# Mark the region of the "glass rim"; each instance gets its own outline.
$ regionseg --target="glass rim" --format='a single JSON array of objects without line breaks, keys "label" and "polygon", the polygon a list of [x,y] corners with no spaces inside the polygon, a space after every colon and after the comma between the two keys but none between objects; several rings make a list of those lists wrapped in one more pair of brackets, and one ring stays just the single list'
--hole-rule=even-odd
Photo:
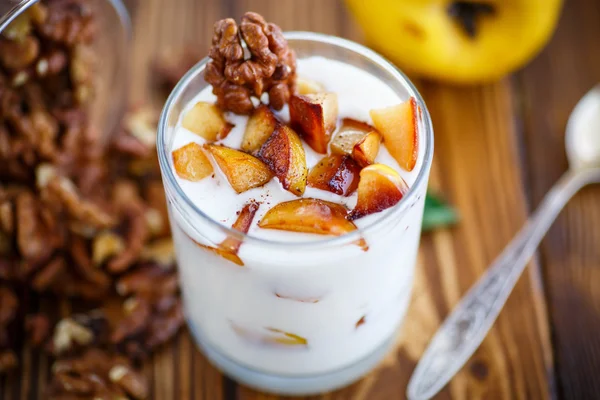
[{"label": "glass rim", "polygon": [[[350,40],[331,35],[302,31],[289,31],[284,33],[286,40],[302,40],[323,43],[342,48],[364,56],[389,73],[403,85],[410,95],[415,97],[421,107],[421,113],[425,128],[425,150],[423,162],[414,182],[398,204],[394,205],[389,212],[384,213],[365,226],[354,231],[338,236],[323,236],[323,240],[318,240],[302,242],[290,242],[266,239],[258,237],[236,230],[209,216],[193,203],[177,182],[171,163],[170,150],[166,148],[164,139],[168,128],[169,115],[184,90],[189,86],[190,82],[203,72],[206,65],[210,61],[209,57],[205,57],[190,69],[180,80],[170,94],[164,106],[159,119],[156,146],[165,189],[169,188],[198,216],[204,221],[231,237],[241,240],[245,243],[252,243],[264,246],[285,247],[310,250],[325,247],[341,246],[354,243],[362,238],[364,232],[368,232],[381,225],[387,220],[398,217],[413,204],[419,188],[428,181],[428,177],[432,162],[434,146],[434,136],[431,118],[425,102],[415,86],[406,75],[389,61],[371,49]],[[186,214],[176,202],[170,202],[182,216]],[[191,228],[196,229],[193,225],[189,224]]]},{"label": "glass rim", "polygon": [[12,0],[0,5],[0,33],[12,22],[20,15],[39,0]]}]

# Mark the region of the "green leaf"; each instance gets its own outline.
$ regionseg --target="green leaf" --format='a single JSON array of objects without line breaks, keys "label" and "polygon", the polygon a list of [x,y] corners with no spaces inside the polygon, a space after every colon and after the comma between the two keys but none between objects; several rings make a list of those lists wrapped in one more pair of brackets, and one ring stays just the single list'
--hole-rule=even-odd
[{"label": "green leaf", "polygon": [[458,214],[455,209],[445,203],[442,199],[431,193],[427,193],[425,201],[425,207],[422,228],[423,232],[431,231],[432,230],[453,225],[458,222],[459,218]]}]

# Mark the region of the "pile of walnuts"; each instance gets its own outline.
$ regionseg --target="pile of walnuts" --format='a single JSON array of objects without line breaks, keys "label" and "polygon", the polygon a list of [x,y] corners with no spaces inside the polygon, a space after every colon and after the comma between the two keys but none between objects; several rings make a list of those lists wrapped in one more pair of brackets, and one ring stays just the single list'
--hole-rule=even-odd
[{"label": "pile of walnuts", "polygon": [[[92,11],[84,1],[70,0],[49,0],[33,6],[20,16],[3,31],[0,40],[0,111],[2,122],[0,126],[0,181],[6,182],[31,183],[34,178],[35,168],[40,162],[50,162],[72,171],[80,158],[94,157],[92,144],[97,138],[97,133],[86,129],[86,106],[93,97],[93,55],[90,48],[94,36],[95,26]],[[84,145],[88,152],[77,151]]]},{"label": "pile of walnuts", "polygon": [[[51,355],[55,359],[46,399],[104,398],[147,398],[147,382],[133,367],[159,346],[174,337],[184,323],[163,189],[154,146],[157,117],[155,110],[136,108],[128,114],[109,146],[102,146],[100,134],[89,124],[88,107],[93,98],[94,59],[89,49],[95,34],[94,17],[85,0],[42,0],[11,24],[0,36],[0,374],[18,370],[17,344],[25,334],[30,345]],[[56,315],[56,311],[76,302],[79,313]],[[41,309],[32,307],[31,298],[38,298]]]}]

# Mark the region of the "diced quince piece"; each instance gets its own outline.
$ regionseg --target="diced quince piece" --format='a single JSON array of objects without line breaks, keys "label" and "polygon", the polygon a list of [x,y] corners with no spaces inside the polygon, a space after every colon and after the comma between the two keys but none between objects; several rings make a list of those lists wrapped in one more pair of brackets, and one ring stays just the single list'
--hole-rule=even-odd
[{"label": "diced quince piece", "polygon": [[[247,233],[251,225],[255,215],[259,207],[259,204],[255,202],[250,202],[243,207],[238,216],[231,228],[239,231],[243,233]],[[232,237],[228,237],[221,243],[219,247],[226,250],[230,251],[236,255],[242,243],[239,239]]]},{"label": "diced quince piece", "polygon": [[278,122],[275,116],[268,106],[262,105],[255,109],[249,118],[242,141],[241,150],[250,153],[254,153],[260,149],[261,147],[271,135],[277,126]]},{"label": "diced quince piece", "polygon": [[[237,254],[242,243],[239,239],[229,236],[222,242],[217,247],[213,247],[201,244],[192,239],[196,245],[212,252],[240,266],[244,266],[244,264]],[[238,217],[231,228],[247,234],[255,215],[259,207],[259,204],[255,202],[250,202],[244,206],[240,212]]]},{"label": "diced quince piece", "polygon": [[332,154],[347,155],[352,155],[354,147],[360,140],[366,136],[366,133],[361,131],[351,130],[347,130],[338,132],[334,137],[331,142],[331,150]]},{"label": "diced quince piece", "polygon": [[189,181],[198,181],[213,173],[213,168],[208,158],[204,153],[201,146],[194,142],[192,142],[172,152],[172,155],[175,169],[178,176]]},{"label": "diced quince piece", "polygon": [[360,168],[354,160],[348,156],[338,155],[331,155],[323,158],[310,170],[307,181],[309,186],[319,189],[328,191],[340,195],[347,196],[354,192],[358,185]]},{"label": "diced quince piece", "polygon": [[242,338],[251,342],[259,343],[265,345],[303,346],[307,346],[308,343],[307,339],[301,336],[278,329],[269,327],[265,327],[260,329],[243,327],[235,323],[231,322],[231,325],[234,332]]},{"label": "diced quince piece", "polygon": [[316,152],[324,154],[327,153],[327,147],[330,137],[336,126],[338,111],[338,102],[336,93],[317,93],[319,94],[297,95],[293,95],[290,99],[289,106],[291,126],[295,129],[302,135],[304,139]]},{"label": "diced quince piece", "polygon": [[185,114],[182,121],[182,126],[186,129],[204,138],[209,142],[213,142],[225,138],[233,127],[234,125],[226,121],[221,110],[214,104],[206,102],[198,102],[189,110]]},{"label": "diced quince piece", "polygon": [[319,93],[325,91],[325,88],[320,83],[307,79],[300,77],[298,77],[296,81],[296,90],[297,94],[303,95]]},{"label": "diced quince piece", "polygon": [[382,134],[384,143],[389,152],[399,164],[403,168],[408,171],[412,171],[416,164],[418,156],[419,134],[418,130],[419,108],[415,98],[411,97],[408,101],[397,105],[385,108],[371,110],[370,114],[376,128]]},{"label": "diced quince piece", "polygon": [[339,132],[350,131],[357,131],[365,133],[371,132],[376,130],[376,128],[368,123],[351,118],[342,118],[342,123]]},{"label": "diced quince piece", "polygon": [[250,189],[264,185],[273,177],[273,173],[262,161],[255,157],[246,153],[220,145],[205,145],[212,155],[232,187],[237,193],[241,193]]},{"label": "diced quince piece", "polygon": [[357,203],[350,215],[351,220],[357,219],[370,214],[382,211],[393,206],[399,202],[408,190],[408,186],[402,178],[394,169],[382,164],[373,164],[362,169],[360,173],[360,179],[358,187],[358,194]]},{"label": "diced quince piece", "polygon": [[374,127],[364,122],[359,121],[352,119],[346,118],[342,120],[342,126],[331,142],[331,151],[335,154],[343,154],[352,156],[362,168],[373,163],[378,153],[381,140],[381,137]]},{"label": "diced quince piece", "polygon": [[201,244],[196,242],[196,246],[197,245],[202,248],[212,252],[217,255],[226,259],[234,263],[239,266],[244,266],[243,262],[237,254],[229,252],[229,251],[219,248],[212,247]]},{"label": "diced quince piece", "polygon": [[240,266],[244,266],[243,262],[236,254],[221,248],[217,248],[205,245],[198,242],[188,235],[186,235],[189,239],[193,241],[195,245],[201,248],[209,251],[234,263]]},{"label": "diced quince piece", "polygon": [[270,333],[268,339],[268,340],[276,343],[285,345],[290,346],[307,346],[307,339],[301,336],[291,333],[283,331],[278,329],[272,328],[267,327],[266,330]]},{"label": "diced quince piece", "polygon": [[381,137],[379,133],[375,131],[372,131],[368,133],[354,145],[352,153],[352,157],[361,167],[365,167],[374,163],[375,160],[379,151],[381,141]]},{"label": "diced quince piece", "polygon": [[318,303],[321,299],[317,297],[299,297],[291,296],[275,292],[275,296],[279,298],[284,299],[301,302],[306,303]]},{"label": "diced quince piece", "polygon": [[355,225],[346,219],[348,211],[343,205],[313,198],[304,198],[277,204],[267,212],[259,223],[259,227],[266,229],[274,229],[315,234],[339,236],[353,231],[357,229]]},{"label": "diced quince piece", "polygon": [[308,171],[306,165],[305,153],[300,138],[292,129],[285,125],[279,125],[258,152],[258,156],[271,170],[279,180],[284,188],[294,194],[300,196],[304,193],[306,185]]},{"label": "diced quince piece", "polygon": [[232,226],[232,229],[234,229],[247,234],[251,225],[254,217],[259,207],[259,203],[252,201],[244,206],[238,215],[238,217]]},{"label": "diced quince piece", "polygon": [[355,327],[357,329],[362,325],[365,323],[365,316],[363,316],[356,322]]}]

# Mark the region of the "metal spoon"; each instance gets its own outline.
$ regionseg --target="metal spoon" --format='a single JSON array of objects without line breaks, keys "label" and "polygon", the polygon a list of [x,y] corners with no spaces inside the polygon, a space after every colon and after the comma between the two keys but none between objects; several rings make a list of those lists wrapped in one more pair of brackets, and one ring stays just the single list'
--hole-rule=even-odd
[{"label": "metal spoon", "polygon": [[570,168],[545,197],[539,207],[519,233],[460,302],[436,333],[417,366],[408,386],[407,395],[410,400],[429,399],[441,390],[461,368],[480,345],[495,321],[515,285],[542,239],[564,206],[582,187],[592,183],[600,183],[600,85],[597,85],[582,98],[573,111],[568,122],[565,141]]}]

